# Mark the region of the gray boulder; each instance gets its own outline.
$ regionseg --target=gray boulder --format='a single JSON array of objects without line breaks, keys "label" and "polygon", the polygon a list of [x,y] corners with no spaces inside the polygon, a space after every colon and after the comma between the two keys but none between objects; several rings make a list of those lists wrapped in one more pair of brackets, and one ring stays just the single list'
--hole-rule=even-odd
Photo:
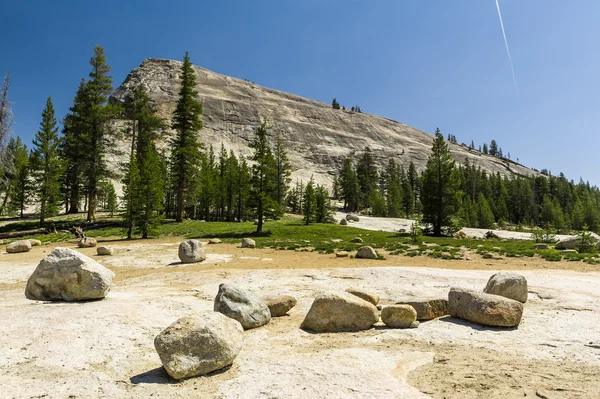
[{"label": "gray boulder", "polygon": [[78,301],[104,298],[109,292],[115,274],[111,271],[92,259],[76,251],[66,248],[57,247],[47,256],[42,260],[28,280],[25,292],[26,297],[33,300],[52,301],[62,300],[69,301]]},{"label": "gray boulder", "polygon": [[11,243],[6,246],[6,252],[9,253],[17,253],[28,252],[31,250],[32,246],[31,242],[28,240],[19,240],[21,241],[16,241]]},{"label": "gray boulder", "polygon": [[381,318],[384,324],[385,324],[389,327],[396,328],[409,328],[416,322],[417,318],[417,312],[412,306],[408,305],[391,305],[383,308],[381,314]]},{"label": "gray boulder", "polygon": [[405,300],[396,302],[396,304],[401,304],[408,305],[412,306],[415,310],[417,314],[417,320],[430,320],[450,314],[449,313],[448,304],[448,300],[444,298],[435,298],[433,299],[411,300]]},{"label": "gray boulder", "polygon": [[563,250],[570,249],[576,249],[579,245],[581,241],[581,237],[577,236],[573,236],[569,237],[566,237],[561,240],[555,245],[555,249]]},{"label": "gray boulder", "polygon": [[243,238],[242,240],[241,247],[244,248],[254,248],[256,245],[255,240],[248,238]]},{"label": "gray boulder", "polygon": [[348,242],[353,243],[363,243],[363,239],[359,237],[355,237],[353,238]]},{"label": "gray boulder", "polygon": [[354,214],[347,214],[346,216],[346,220],[349,221],[358,222],[360,220],[358,216]]},{"label": "gray boulder", "polygon": [[78,247],[81,248],[87,248],[96,247],[97,245],[97,241],[95,238],[89,237],[85,237],[78,242]]},{"label": "gray boulder", "polygon": [[284,316],[296,305],[297,301],[295,297],[287,295],[279,296],[267,297],[263,298],[263,300],[269,309],[271,317],[279,317]]},{"label": "gray boulder", "polygon": [[204,261],[206,258],[206,254],[201,242],[198,240],[188,240],[180,243],[178,251],[178,256],[182,263],[196,263]]},{"label": "gray boulder", "polygon": [[371,303],[376,306],[379,302],[380,298],[378,294],[372,291],[355,288],[349,288],[345,290],[347,292]]},{"label": "gray boulder", "polygon": [[98,247],[97,248],[97,254],[100,256],[111,256],[114,254],[114,250],[112,247],[104,246],[100,246]]},{"label": "gray boulder", "polygon": [[244,335],[242,326],[238,322],[219,313],[207,311],[178,319],[154,338],[154,346],[167,373],[175,379],[181,379],[209,373],[231,365],[241,350]]},{"label": "gray boulder", "polygon": [[252,329],[267,324],[271,318],[271,314],[268,306],[257,296],[250,292],[228,284],[221,284],[217,295],[214,301],[214,311],[222,313],[227,316],[238,321],[244,329]]},{"label": "gray boulder", "polygon": [[348,223],[347,219],[341,219],[340,221],[340,225],[348,225]]},{"label": "gray boulder", "polygon": [[360,248],[359,249],[356,255],[356,258],[369,259],[377,259],[377,255],[375,250],[372,247],[368,246],[364,246]]},{"label": "gray boulder", "polygon": [[369,329],[379,320],[379,313],[376,307],[372,304],[354,295],[345,293],[332,293],[319,295],[314,301],[301,326],[304,329],[316,332],[326,332],[357,331]]},{"label": "gray boulder", "polygon": [[482,325],[502,327],[513,327],[519,324],[522,316],[523,308],[523,303],[497,295],[490,294],[457,288],[451,288],[448,297],[450,315]]},{"label": "gray boulder", "polygon": [[519,274],[511,272],[500,272],[491,276],[484,289],[484,293],[498,295],[524,303],[527,301],[528,293],[528,287],[526,278]]}]

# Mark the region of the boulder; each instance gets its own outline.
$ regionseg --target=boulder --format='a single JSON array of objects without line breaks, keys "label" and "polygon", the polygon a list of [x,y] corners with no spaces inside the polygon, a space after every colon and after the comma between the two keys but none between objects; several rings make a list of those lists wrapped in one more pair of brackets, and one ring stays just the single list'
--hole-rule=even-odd
[{"label": "boulder", "polygon": [[454,237],[458,239],[466,239],[468,237],[466,233],[464,231],[460,230],[454,234]]},{"label": "boulder", "polygon": [[358,216],[353,214],[348,214],[346,215],[346,219],[347,221],[351,221],[358,222],[360,220]]},{"label": "boulder", "polygon": [[156,350],[165,369],[170,376],[176,379],[182,379],[209,373],[231,365],[241,350],[244,335],[242,326],[236,321],[216,312],[205,311],[197,314],[180,318],[155,337],[154,344]]},{"label": "boulder", "polygon": [[255,240],[248,238],[243,238],[242,240],[241,247],[244,248],[254,248],[256,245]]},{"label": "boulder", "polygon": [[561,252],[564,254],[578,254],[578,250],[574,249],[566,249]]},{"label": "boulder", "polygon": [[490,294],[457,288],[451,288],[448,297],[450,315],[482,325],[502,327],[513,327],[519,324],[522,316],[523,308],[523,303],[497,295]]},{"label": "boulder", "polygon": [[66,248],[57,247],[41,261],[28,280],[25,292],[26,297],[33,300],[52,301],[60,300],[71,301],[91,300],[104,298],[109,292],[115,274],[111,271],[92,259],[76,251]]},{"label": "boulder", "polygon": [[376,306],[379,302],[380,298],[378,294],[372,291],[364,290],[356,288],[350,288],[346,289],[346,293],[347,292],[371,303]]},{"label": "boulder", "polygon": [[337,252],[336,253],[336,257],[347,257],[349,256],[348,252],[344,251],[339,251]]},{"label": "boulder", "polygon": [[319,295],[314,301],[301,326],[304,329],[316,332],[327,332],[358,331],[368,329],[379,320],[379,313],[376,307],[370,303],[356,296],[345,292],[343,293],[332,293]]},{"label": "boulder", "polygon": [[6,252],[9,253],[17,253],[28,252],[31,250],[32,246],[31,242],[28,240],[19,240],[21,241],[16,241],[11,243],[6,246]]},{"label": "boulder", "polygon": [[430,320],[450,314],[449,313],[448,304],[448,300],[444,298],[431,298],[433,299],[411,300],[399,301],[395,303],[400,305],[400,304],[412,306],[417,313],[417,320]]},{"label": "boulder", "polygon": [[542,250],[549,249],[549,245],[544,243],[535,243],[533,247],[534,250]]},{"label": "boulder", "polygon": [[528,287],[526,278],[519,274],[511,272],[500,272],[491,276],[484,289],[484,293],[498,295],[524,303],[527,301],[528,291]]},{"label": "boulder", "polygon": [[88,248],[95,247],[97,246],[97,242],[95,238],[89,237],[85,237],[78,242],[78,247],[81,248]]},{"label": "boulder", "polygon": [[206,258],[206,254],[202,244],[199,240],[195,240],[191,239],[180,243],[178,251],[178,256],[182,263],[196,263],[204,261]]},{"label": "boulder", "polygon": [[98,247],[97,248],[97,254],[100,256],[111,256],[114,254],[114,250],[112,247],[104,246],[100,246]]},{"label": "boulder", "polygon": [[371,259],[377,259],[377,255],[375,251],[372,247],[368,246],[364,246],[360,248],[359,249],[356,255],[356,258]]},{"label": "boulder", "polygon": [[268,306],[257,296],[250,292],[228,284],[221,284],[217,295],[214,301],[214,311],[222,313],[227,316],[238,321],[244,329],[252,329],[267,324],[271,318],[271,314]]},{"label": "boulder", "polygon": [[222,240],[221,240],[217,238],[212,238],[208,240],[208,244],[218,244],[222,243]]},{"label": "boulder", "polygon": [[297,301],[295,297],[287,295],[281,296],[274,296],[262,298],[269,309],[271,317],[279,317],[284,316],[296,305]]},{"label": "boulder", "polygon": [[409,328],[416,322],[417,318],[417,312],[412,306],[408,305],[391,305],[383,308],[381,312],[381,318],[384,324],[385,324],[389,327],[396,328]]},{"label": "boulder", "polygon": [[345,219],[341,219],[340,221],[340,225],[348,225],[348,221]]},{"label": "boulder", "polygon": [[354,237],[356,238],[353,238],[348,242],[353,243],[363,243],[363,239],[359,237]]},{"label": "boulder", "polygon": [[563,250],[568,249],[576,249],[582,239],[578,236],[574,236],[572,237],[568,237],[564,238],[558,242],[555,246],[555,249]]},{"label": "boulder", "polygon": [[31,239],[29,240],[30,242],[32,247],[37,246],[41,246],[42,244],[43,243],[39,240],[35,239]]}]

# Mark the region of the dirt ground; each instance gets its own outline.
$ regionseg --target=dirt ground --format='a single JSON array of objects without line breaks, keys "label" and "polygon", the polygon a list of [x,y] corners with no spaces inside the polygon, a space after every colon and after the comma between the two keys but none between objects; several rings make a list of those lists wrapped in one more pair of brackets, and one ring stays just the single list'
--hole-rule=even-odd
[{"label": "dirt ground", "polygon": [[[116,251],[113,257],[97,257],[94,249],[80,249],[116,273],[113,289],[105,300],[80,303],[46,303],[26,300],[23,293],[26,281],[39,262],[56,244],[34,248],[27,254],[0,254],[0,386],[3,398],[136,398],[140,397],[273,398],[595,398],[600,390],[600,267],[579,262],[547,262],[539,258],[490,260],[468,253],[471,260],[449,261],[424,257],[387,256],[386,260],[359,260],[312,253],[263,249],[243,249],[231,244],[208,245],[208,259],[200,264],[181,265],[177,257],[177,237],[159,240],[107,241]],[[529,297],[522,322],[517,329],[487,328],[449,317],[423,323],[416,329],[402,330],[386,328],[381,322],[370,330],[357,333],[314,334],[298,329],[314,298],[321,292],[356,287],[378,291],[384,306],[406,298],[445,297],[451,286],[482,289],[490,275],[497,270],[519,270],[529,281]],[[213,299],[221,282],[232,283],[261,295],[290,294],[298,298],[298,304],[287,317],[275,318],[265,327],[246,331],[243,349],[231,368],[206,376],[177,382],[166,375],[153,346],[153,338],[176,319],[196,311],[212,309]],[[75,247],[74,241],[60,246]]]}]

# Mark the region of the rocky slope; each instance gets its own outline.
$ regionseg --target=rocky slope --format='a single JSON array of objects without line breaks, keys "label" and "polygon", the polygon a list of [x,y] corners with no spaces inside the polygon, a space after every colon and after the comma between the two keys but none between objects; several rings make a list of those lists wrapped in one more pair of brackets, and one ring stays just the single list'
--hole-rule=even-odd
[{"label": "rocky slope", "polygon": [[[432,135],[395,121],[374,115],[333,109],[330,105],[291,94],[263,87],[253,83],[223,75],[196,66],[197,87],[204,110],[204,128],[201,133],[201,140],[218,151],[222,143],[226,147],[244,155],[251,154],[248,145],[261,118],[268,118],[274,127],[273,133],[280,132],[284,134],[288,143],[294,177],[308,180],[313,173],[316,181],[330,186],[333,175],[347,156],[356,157],[367,147],[371,148],[377,162],[382,166],[392,157],[406,168],[411,159],[420,171],[425,167],[432,141]],[[161,116],[169,121],[176,104],[179,85],[181,62],[163,59],[148,59],[130,73],[122,85],[115,92],[110,101],[121,102],[136,85],[141,84],[147,91],[154,102]],[[528,175],[536,172],[516,163],[481,154],[463,145],[450,144],[452,157],[461,164],[467,158],[489,172],[499,172],[503,175],[517,174]]]}]

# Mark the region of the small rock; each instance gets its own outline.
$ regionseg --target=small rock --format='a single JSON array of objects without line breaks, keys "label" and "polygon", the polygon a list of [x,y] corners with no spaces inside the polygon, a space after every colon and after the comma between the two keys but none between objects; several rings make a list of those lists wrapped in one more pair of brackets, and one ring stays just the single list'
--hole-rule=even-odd
[{"label": "small rock", "polygon": [[449,252],[442,252],[441,255],[442,258],[453,258],[452,254]]},{"label": "small rock", "polygon": [[206,258],[206,254],[201,242],[198,240],[188,240],[183,242],[179,244],[178,254],[179,258],[182,263],[196,263],[204,261]]},{"label": "small rock", "polygon": [[97,246],[97,242],[95,238],[89,237],[85,237],[78,242],[78,247],[81,248],[88,248],[95,247]]},{"label": "small rock", "polygon": [[375,251],[372,247],[368,246],[364,246],[360,248],[359,249],[356,255],[356,258],[369,259],[377,259],[377,255]]},{"label": "small rock", "polygon": [[353,243],[363,243],[363,239],[359,237],[354,237],[356,238],[353,238],[348,242]]},{"label": "small rock", "polygon": [[368,329],[379,320],[379,313],[376,307],[370,303],[356,296],[346,293],[331,293],[319,295],[314,301],[300,328],[316,332],[360,331]]},{"label": "small rock", "polygon": [[255,248],[256,245],[255,240],[248,238],[243,238],[242,240],[241,247],[244,248]]},{"label": "small rock", "polygon": [[526,278],[520,274],[509,272],[500,272],[491,276],[484,289],[484,293],[498,295],[524,303],[527,301],[528,293],[528,287]]},{"label": "small rock", "polygon": [[111,256],[114,254],[114,250],[112,247],[104,246],[100,246],[98,247],[97,248],[97,254],[101,256]]},{"label": "small rock", "polygon": [[533,249],[540,250],[542,250],[549,249],[549,245],[544,243],[536,243],[535,245],[534,243]]},{"label": "small rock", "polygon": [[344,251],[339,251],[337,252],[336,253],[336,257],[347,257],[349,256],[348,252]]},{"label": "small rock", "polygon": [[35,239],[31,239],[29,240],[30,242],[32,247],[37,246],[41,246],[42,244],[43,243],[39,240]]},{"label": "small rock", "polygon": [[366,290],[364,290],[356,288],[349,288],[345,290],[347,292],[371,303],[376,306],[379,302],[380,298],[378,294],[374,292]]},{"label": "small rock", "polygon": [[381,314],[381,318],[384,323],[389,327],[396,328],[410,328],[412,324],[416,321],[417,316],[417,312],[412,306],[408,305],[391,305],[383,308]]},{"label": "small rock", "polygon": [[272,317],[279,317],[284,316],[296,305],[297,301],[295,297],[287,295],[282,296],[274,297],[267,297],[263,298],[263,300],[269,309]]},{"label": "small rock", "polygon": [[347,224],[348,226],[348,221],[345,219],[341,219],[340,221],[340,225],[346,226]]},{"label": "small rock", "polygon": [[358,222],[360,220],[358,216],[353,214],[348,214],[346,215],[346,219],[347,221],[351,221]]},{"label": "small rock", "polygon": [[16,241],[11,243],[6,246],[6,249],[7,253],[17,253],[28,252],[31,250],[32,246],[31,242],[28,240],[19,240],[21,241]]},{"label": "small rock", "polygon": [[222,240],[221,240],[217,238],[212,238],[208,240],[208,244],[218,244],[222,243]]},{"label": "small rock", "polygon": [[339,243],[344,241],[341,239],[332,239],[331,242],[334,243]]},{"label": "small rock", "polygon": [[418,328],[420,324],[420,322],[418,321],[414,321],[414,323],[413,321],[409,327],[410,328]]},{"label": "small rock", "polygon": [[450,315],[479,324],[491,326],[504,327],[513,327],[519,324],[522,316],[523,308],[523,303],[497,295],[488,294],[475,291],[456,288],[451,288],[448,297]]},{"label": "small rock", "polygon": [[244,336],[243,329],[240,323],[219,313],[206,311],[190,316],[180,318],[160,333],[154,340],[154,345],[164,367],[168,374],[175,379],[181,379],[209,373],[231,365],[239,353],[241,349]]},{"label": "small rock", "polygon": [[447,315],[449,314],[448,305],[448,300],[444,298],[431,298],[433,299],[413,300],[409,300],[399,301],[395,304],[401,304],[408,305],[413,307],[417,313],[417,320],[430,320]]},{"label": "small rock", "polygon": [[252,329],[267,324],[271,318],[271,314],[267,305],[258,297],[254,294],[250,292],[228,284],[221,284],[217,295],[214,301],[214,311],[222,313],[227,316],[240,322],[244,329]]}]

